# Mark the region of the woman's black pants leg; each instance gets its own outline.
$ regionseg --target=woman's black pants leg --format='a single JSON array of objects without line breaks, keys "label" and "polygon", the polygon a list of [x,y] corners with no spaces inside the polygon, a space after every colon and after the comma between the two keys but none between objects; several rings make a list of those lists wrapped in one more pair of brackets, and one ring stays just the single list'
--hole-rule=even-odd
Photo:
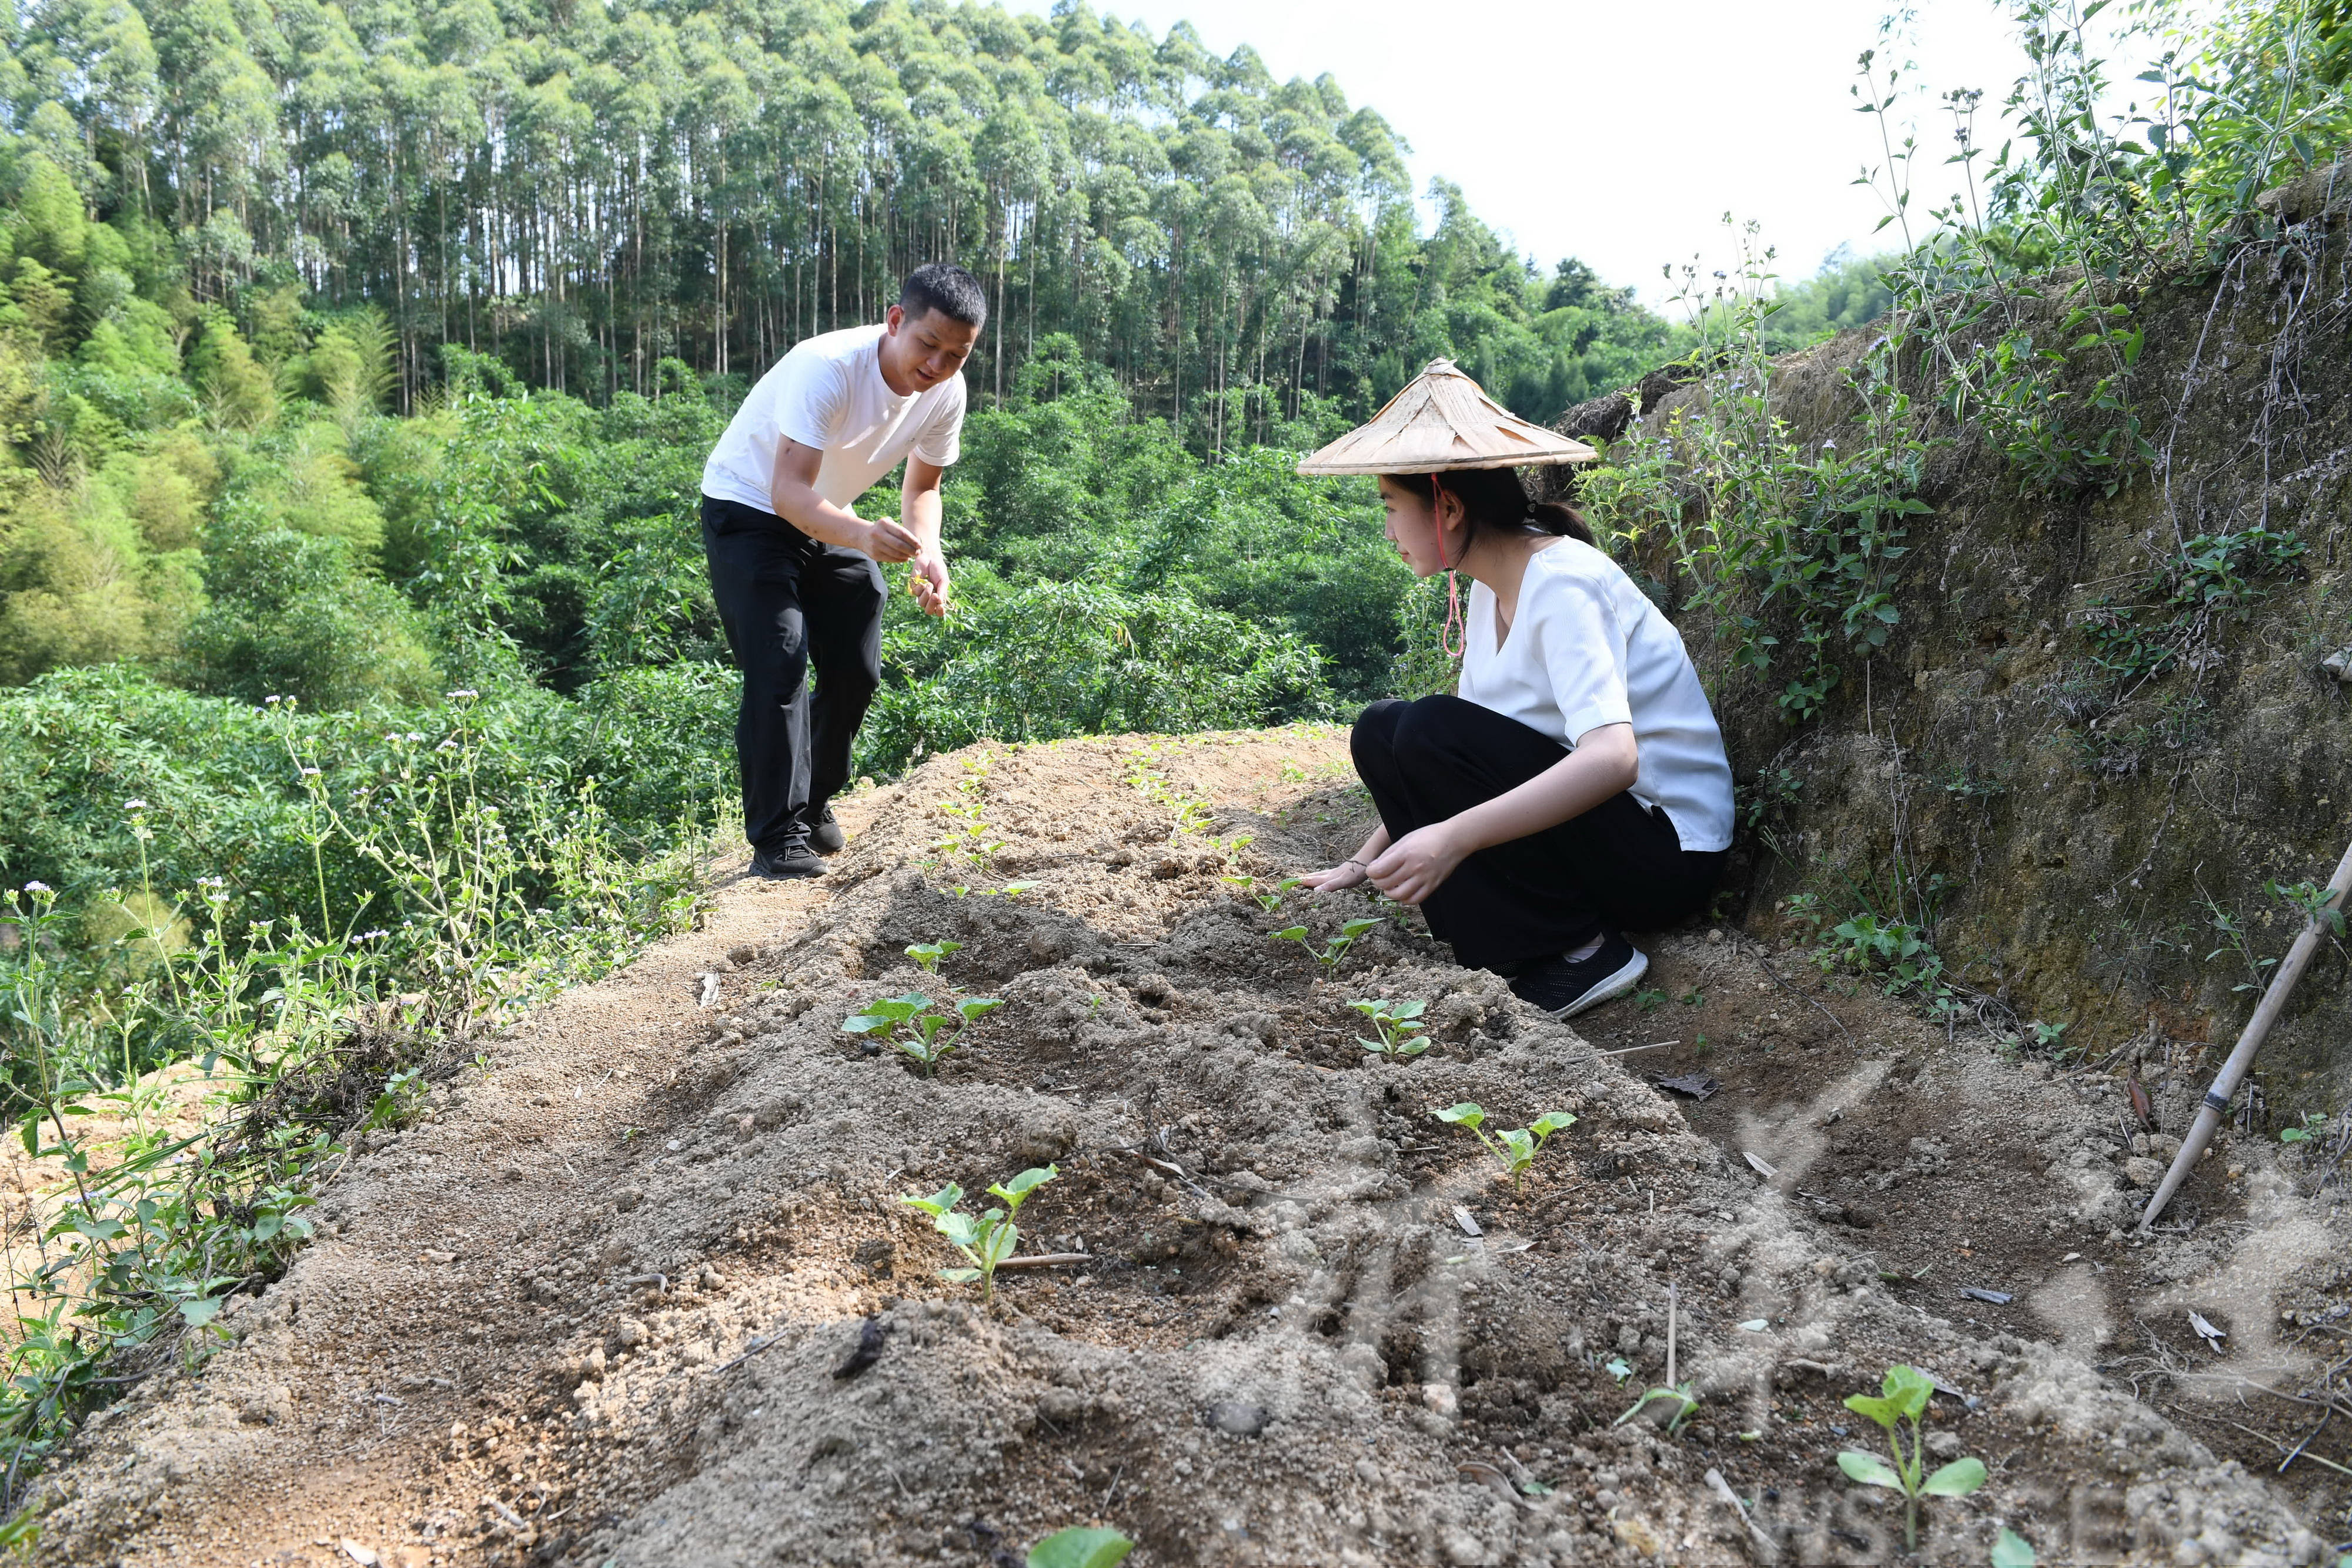
[{"label": "woman's black pants leg", "polygon": [[[1605,929],[1654,930],[1702,908],[1726,858],[1722,852],[1685,852],[1668,817],[1623,791],[1589,811],[1539,833],[1476,852],[1466,859],[1422,906],[1433,935],[1451,944],[1463,965],[1507,973],[1580,946]],[[1411,701],[1387,700],[1367,708],[1352,730],[1352,758],[1393,841],[1507,792],[1559,763],[1570,750],[1537,730],[1478,705],[1447,695]]]},{"label": "woman's black pants leg", "polygon": [[886,592],[877,566],[864,554],[815,541],[781,519],[741,503],[702,498],[703,535],[714,597],[729,644],[744,676],[736,735],[747,838],[756,849],[773,850],[807,832],[816,813],[848,780],[855,737],[880,682],[880,628]]}]

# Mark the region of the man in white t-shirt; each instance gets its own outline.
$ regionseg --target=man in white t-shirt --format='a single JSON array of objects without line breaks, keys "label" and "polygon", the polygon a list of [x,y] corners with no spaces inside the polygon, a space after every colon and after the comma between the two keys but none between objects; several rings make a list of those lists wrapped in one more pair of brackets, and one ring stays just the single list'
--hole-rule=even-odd
[{"label": "man in white t-shirt", "polygon": [[[965,398],[961,371],[986,319],[985,292],[965,269],[935,263],[910,274],[885,324],[828,332],[799,342],[751,390],[708,460],[701,483],[703,535],[717,609],[744,679],[736,737],[753,873],[774,878],[814,877],[843,840],[828,802],[848,779],[852,745],[879,681],[880,624],[886,592],[877,562],[910,561],[909,590],[927,613],[945,612],[950,580],[940,546],[941,473],[957,460]],[[864,520],[847,508],[903,460],[899,521]]]}]

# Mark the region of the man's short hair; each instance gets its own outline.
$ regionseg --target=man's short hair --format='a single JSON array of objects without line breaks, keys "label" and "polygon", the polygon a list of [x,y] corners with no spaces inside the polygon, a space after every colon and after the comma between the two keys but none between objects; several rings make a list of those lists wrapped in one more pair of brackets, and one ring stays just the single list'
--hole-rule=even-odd
[{"label": "man's short hair", "polygon": [[927,311],[935,311],[953,320],[979,329],[984,324],[988,310],[985,292],[976,278],[963,267],[950,263],[931,263],[916,269],[904,280],[899,303],[908,319],[917,319]]}]

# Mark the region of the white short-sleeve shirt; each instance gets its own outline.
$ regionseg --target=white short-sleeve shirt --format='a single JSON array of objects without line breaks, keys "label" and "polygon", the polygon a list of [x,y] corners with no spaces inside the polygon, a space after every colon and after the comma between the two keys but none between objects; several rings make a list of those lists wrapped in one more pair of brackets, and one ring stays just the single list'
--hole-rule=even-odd
[{"label": "white short-sleeve shirt", "polygon": [[1720,731],[1679,633],[1622,570],[1598,549],[1573,538],[1563,538],[1529,557],[1509,632],[1498,639],[1495,595],[1483,584],[1473,584],[1467,612],[1458,695],[1536,729],[1572,749],[1580,737],[1605,725],[1630,723],[1639,747],[1635,798],[1666,813],[1686,852],[1727,850],[1733,825],[1732,779]]},{"label": "white short-sleeve shirt", "polygon": [[741,503],[775,515],[769,488],[780,440],[787,439],[824,452],[814,488],[824,499],[844,509],[910,454],[942,468],[957,462],[966,392],[961,374],[926,391],[903,396],[892,392],[881,375],[877,351],[887,329],[876,324],[826,333],[801,340],[766,373],[746,397],[707,461],[700,489],[706,496]]}]

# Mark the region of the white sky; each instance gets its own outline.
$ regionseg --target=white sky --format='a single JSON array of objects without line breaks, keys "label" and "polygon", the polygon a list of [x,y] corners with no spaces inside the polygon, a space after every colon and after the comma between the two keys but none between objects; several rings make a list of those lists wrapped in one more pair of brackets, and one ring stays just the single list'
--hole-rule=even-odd
[{"label": "white sky", "polygon": [[[1886,246],[1871,231],[1885,209],[1853,180],[1865,159],[1877,160],[1877,131],[1849,94],[1856,56],[1873,44],[1889,0],[1100,0],[1097,10],[1163,31],[1187,19],[1219,56],[1248,42],[1279,80],[1331,71],[1353,103],[1375,107],[1408,143],[1417,191],[1436,176],[1459,183],[1475,212],[1548,268],[1560,256],[1579,256],[1612,284],[1633,285],[1655,307],[1672,297],[1660,268],[1704,251],[1710,270],[1728,258],[1721,218],[1759,219],[1785,279],[1809,277],[1842,241],[1865,253]],[[1921,144],[1914,211],[1950,193],[1941,160],[1950,142],[1937,95],[1953,87],[1979,87],[1995,106],[2024,65],[2001,12],[1986,0],[1919,0],[1911,57],[1919,63]],[[1050,0],[1012,0],[1041,13]]]}]

